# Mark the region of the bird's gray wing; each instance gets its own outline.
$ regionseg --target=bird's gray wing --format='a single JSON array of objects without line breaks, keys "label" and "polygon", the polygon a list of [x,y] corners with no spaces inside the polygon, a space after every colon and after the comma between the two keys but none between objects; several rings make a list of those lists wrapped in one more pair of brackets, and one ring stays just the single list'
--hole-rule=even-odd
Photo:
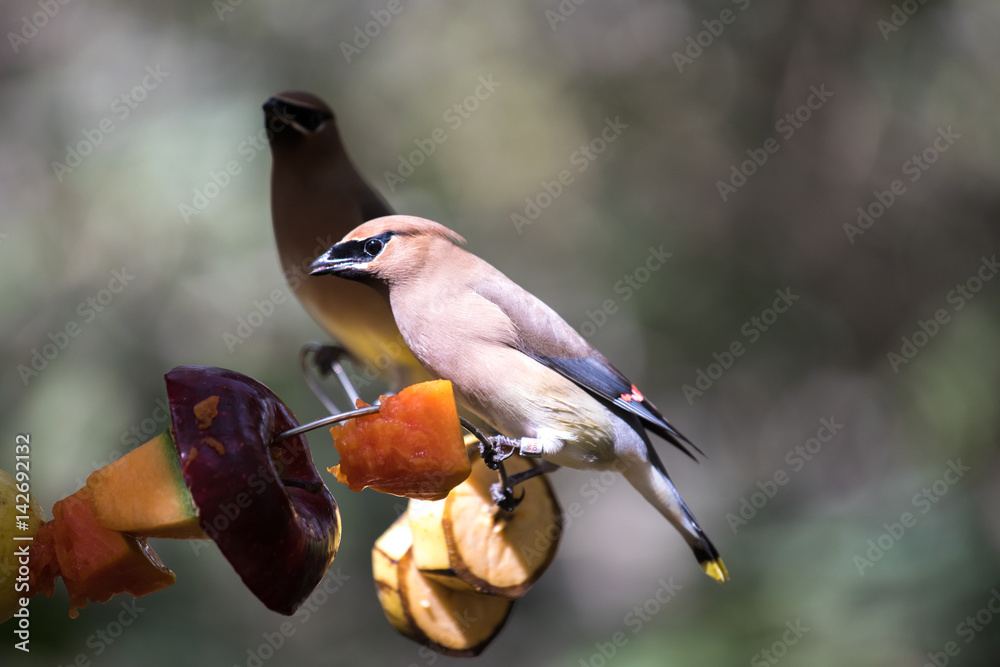
[{"label": "bird's gray wing", "polygon": [[647,428],[677,447],[693,459],[693,455],[685,445],[701,451],[665,419],[662,415],[623,374],[552,309],[536,297],[499,273],[472,286],[475,292],[498,307],[510,320],[517,333],[516,346],[520,351],[559,373],[596,396],[638,417]]}]

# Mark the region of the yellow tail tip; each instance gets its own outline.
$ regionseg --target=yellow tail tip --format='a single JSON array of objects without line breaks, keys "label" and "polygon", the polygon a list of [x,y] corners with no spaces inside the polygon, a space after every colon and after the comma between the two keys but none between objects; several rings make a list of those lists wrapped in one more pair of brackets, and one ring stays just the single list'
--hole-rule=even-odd
[{"label": "yellow tail tip", "polygon": [[711,561],[707,561],[700,563],[703,570],[711,577],[720,583],[725,584],[730,578],[727,570],[721,558]]}]

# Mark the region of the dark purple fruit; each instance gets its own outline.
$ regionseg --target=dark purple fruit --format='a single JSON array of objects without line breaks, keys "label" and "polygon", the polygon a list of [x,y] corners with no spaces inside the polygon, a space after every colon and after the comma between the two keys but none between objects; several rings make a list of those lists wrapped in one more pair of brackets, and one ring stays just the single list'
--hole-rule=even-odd
[{"label": "dark purple fruit", "polygon": [[301,435],[273,443],[275,435],[299,425],[290,410],[270,389],[246,375],[215,367],[176,367],[165,376],[174,436],[184,478],[199,512],[199,525],[215,542],[247,586],[268,608],[290,616],[323,578],[335,556],[340,542],[340,517],[337,505],[313,464],[306,439]]}]

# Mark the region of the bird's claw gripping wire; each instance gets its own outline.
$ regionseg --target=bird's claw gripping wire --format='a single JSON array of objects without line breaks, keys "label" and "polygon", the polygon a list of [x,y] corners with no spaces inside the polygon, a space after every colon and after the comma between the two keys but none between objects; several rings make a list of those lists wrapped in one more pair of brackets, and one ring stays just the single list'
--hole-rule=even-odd
[{"label": "bird's claw gripping wire", "polygon": [[[505,511],[513,511],[524,498],[524,490],[519,497],[514,495],[514,487],[538,475],[556,470],[559,466],[545,461],[536,466],[522,472],[509,476],[503,462],[515,453],[524,449],[524,442],[520,439],[511,438],[501,435],[487,437],[477,427],[464,417],[460,417],[461,425],[479,441],[479,450],[484,462],[490,469],[498,471],[499,481],[491,485],[491,496],[495,503]],[[509,452],[503,450],[509,447]],[[535,451],[533,445],[530,450]]]},{"label": "bird's claw gripping wire", "polygon": [[491,496],[496,505],[501,509],[508,512],[513,512],[523,499],[525,494],[523,488],[520,496],[514,497],[513,488],[509,482],[509,478],[504,482],[505,474],[500,477],[502,481],[494,483],[491,487]]},{"label": "bird's claw gripping wire", "polygon": [[484,462],[490,469],[499,471],[499,482],[494,484],[491,488],[491,492],[494,502],[502,509],[506,511],[512,511],[523,498],[523,492],[520,498],[514,496],[503,461],[510,457],[517,447],[512,446],[510,453],[504,453],[497,451],[498,445],[512,444],[509,438],[502,436],[488,437],[478,428],[466,418],[460,417],[461,425],[479,441],[479,452]]},{"label": "bird's claw gripping wire", "polygon": [[523,499],[525,492],[522,488],[522,494],[516,498],[513,494],[513,489],[524,482],[537,476],[558,469],[558,465],[543,460],[540,464],[522,472],[507,476],[505,469],[500,476],[500,481],[491,485],[491,495],[495,503],[502,509],[512,512]]},{"label": "bird's claw gripping wire", "polygon": [[315,342],[310,342],[303,345],[299,353],[299,362],[306,382],[310,389],[331,415],[342,412],[326,392],[317,378],[324,379],[334,373],[352,404],[356,406],[359,396],[349,377],[341,364],[340,360],[351,355],[346,349],[335,345],[325,345]]},{"label": "bird's claw gripping wire", "polygon": [[[487,467],[492,470],[498,470],[502,468],[502,462],[515,453],[518,441],[501,435],[487,436],[469,420],[464,417],[460,417],[460,422],[463,427],[476,438],[479,443],[479,453]],[[505,453],[499,450],[505,446],[510,446],[510,451]]]},{"label": "bird's claw gripping wire", "polygon": [[284,439],[352,418],[378,413],[379,405],[344,412],[338,408],[320,384],[317,378],[324,379],[332,373],[336,375],[345,392],[355,406],[359,397],[350,379],[338,360],[350,355],[344,348],[333,345],[323,345],[314,341],[303,345],[299,353],[299,361],[306,383],[315,395],[329,412],[330,416],[288,430],[275,436],[273,442],[279,442]]},{"label": "bird's claw gripping wire", "polygon": [[[518,440],[501,435],[487,437],[488,445],[481,441],[480,448],[480,452],[485,464],[492,470],[497,470],[501,468],[503,462],[512,456],[518,449]],[[506,447],[510,450],[504,451]]]}]

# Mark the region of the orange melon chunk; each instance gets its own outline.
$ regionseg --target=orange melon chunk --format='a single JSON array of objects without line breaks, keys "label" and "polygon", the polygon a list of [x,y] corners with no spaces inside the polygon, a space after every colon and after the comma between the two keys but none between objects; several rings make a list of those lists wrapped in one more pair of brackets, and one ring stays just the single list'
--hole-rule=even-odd
[{"label": "orange melon chunk", "polygon": [[178,455],[171,433],[167,430],[141,446],[91,474],[87,480],[96,519],[103,526],[109,529],[143,536],[184,539],[207,539],[199,524],[197,511],[182,474]]}]

